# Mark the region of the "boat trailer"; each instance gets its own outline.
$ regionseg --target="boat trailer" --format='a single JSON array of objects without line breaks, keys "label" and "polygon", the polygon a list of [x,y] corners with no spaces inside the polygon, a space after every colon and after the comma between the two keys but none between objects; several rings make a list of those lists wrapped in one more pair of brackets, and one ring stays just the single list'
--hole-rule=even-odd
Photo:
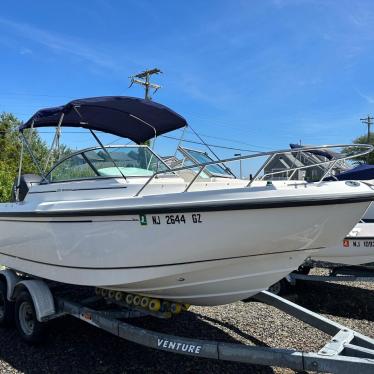
[{"label": "boat trailer", "polygon": [[[104,303],[107,307],[96,307],[99,296],[90,296],[77,300],[69,297],[70,293],[59,293],[54,291],[54,286],[43,280],[30,277],[21,278],[14,272],[8,269],[0,272],[0,282],[3,286],[3,292],[0,296],[0,308],[7,303],[17,301],[17,297],[25,296],[25,292],[29,294],[39,325],[46,321],[66,315],[70,315],[126,340],[145,346],[160,350],[192,356],[212,359],[281,367],[288,368],[299,371],[313,371],[345,374],[356,372],[364,374],[374,373],[374,339],[363,335],[281,297],[266,291],[261,292],[252,298],[276,308],[331,336],[331,338],[319,352],[306,352],[289,349],[283,349],[268,347],[251,346],[240,344],[187,338],[156,332],[135,326],[125,320],[141,317],[147,315],[146,311],[141,311],[130,308],[114,308]],[[17,326],[23,324],[15,322]],[[56,290],[60,289],[57,284]]]},{"label": "boat trailer", "polygon": [[290,287],[294,287],[298,281],[327,282],[345,283],[348,282],[374,282],[374,268],[372,265],[371,267],[359,265],[346,265],[332,264],[327,262],[313,261],[310,269],[317,268],[329,270],[329,273],[324,275],[317,275],[306,273],[302,271],[295,271],[291,273],[284,278],[272,285],[268,290],[274,294],[279,295],[283,295],[289,293]]},{"label": "boat trailer", "polygon": [[311,281],[315,281],[336,282],[374,282],[374,267],[362,266],[357,265],[353,266],[343,265],[336,265],[332,266],[332,264],[323,262],[313,262],[314,267],[322,268],[330,270],[328,275],[319,275],[303,274],[296,272],[291,273],[286,279],[292,284],[290,285],[295,285],[297,280]]}]

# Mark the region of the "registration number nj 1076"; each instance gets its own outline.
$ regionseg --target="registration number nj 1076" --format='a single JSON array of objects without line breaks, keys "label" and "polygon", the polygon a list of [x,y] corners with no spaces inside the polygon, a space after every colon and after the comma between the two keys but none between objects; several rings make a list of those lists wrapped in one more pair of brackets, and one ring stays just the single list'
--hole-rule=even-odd
[{"label": "registration number nj 1076", "polygon": [[374,240],[351,240],[345,239],[343,242],[343,246],[346,247],[373,247],[374,249]]}]

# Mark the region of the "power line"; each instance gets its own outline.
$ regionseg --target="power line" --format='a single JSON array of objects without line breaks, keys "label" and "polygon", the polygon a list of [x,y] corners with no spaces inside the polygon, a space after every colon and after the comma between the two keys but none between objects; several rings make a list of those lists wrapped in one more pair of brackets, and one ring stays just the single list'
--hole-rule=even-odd
[{"label": "power line", "polygon": [[[191,140],[183,139],[183,142],[194,144],[205,145],[209,145],[207,146],[218,148],[230,150],[240,151],[245,152],[249,152],[254,153],[259,151],[257,150],[243,149],[241,148],[229,147],[215,144],[205,143],[200,142]],[[180,140],[180,138],[165,135],[161,135],[161,137],[162,137],[174,140]]]},{"label": "power line", "polygon": [[[200,142],[187,139],[184,139],[183,142],[194,144],[203,145],[207,144],[208,146],[222,149],[238,151],[256,153],[254,152],[258,152],[258,150],[254,150],[239,148],[231,147],[220,145]],[[64,131],[63,134],[88,134],[88,132],[82,131]],[[165,135],[161,135],[161,137],[173,140],[180,140],[180,138]],[[54,134],[54,132],[52,131],[38,131],[39,134]],[[108,144],[112,144],[117,141],[121,139],[119,136],[118,138]],[[6,131],[0,130],[0,133],[11,133],[11,131]]]}]

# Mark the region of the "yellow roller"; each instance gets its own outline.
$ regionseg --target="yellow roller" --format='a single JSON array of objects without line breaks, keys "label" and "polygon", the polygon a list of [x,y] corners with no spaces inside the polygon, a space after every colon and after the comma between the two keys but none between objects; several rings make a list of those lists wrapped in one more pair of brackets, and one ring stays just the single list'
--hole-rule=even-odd
[{"label": "yellow roller", "polygon": [[122,292],[118,291],[114,293],[116,294],[115,295],[114,297],[116,301],[121,301],[122,299]]},{"label": "yellow roller", "polygon": [[95,294],[99,296],[101,295],[101,289],[98,287],[96,287],[95,290]]},{"label": "yellow roller", "polygon": [[161,303],[159,299],[151,299],[149,303],[148,307],[150,311],[157,312],[159,311],[161,307]]},{"label": "yellow roller", "polygon": [[133,303],[135,306],[139,306],[141,302],[142,297],[139,295],[135,295],[133,298]]},{"label": "yellow roller", "polygon": [[106,289],[101,289],[101,296],[103,297],[107,297],[108,294],[108,290]]},{"label": "yellow roller", "polygon": [[146,309],[148,307],[150,300],[148,297],[142,297],[140,305],[141,305],[141,307]]},{"label": "yellow roller", "polygon": [[125,302],[130,305],[133,303],[134,296],[131,294],[127,294],[125,298]]},{"label": "yellow roller", "polygon": [[168,312],[170,311],[170,307],[171,303],[169,301],[163,300],[161,304],[161,311],[164,312]]},{"label": "yellow roller", "polygon": [[108,298],[113,299],[115,295],[116,291],[113,290],[109,290],[108,293]]},{"label": "yellow roller", "polygon": [[188,304],[182,304],[182,310],[187,311],[190,307],[192,305]]},{"label": "yellow roller", "polygon": [[182,310],[182,305],[178,303],[172,303],[170,307],[171,312],[174,314],[179,314]]}]

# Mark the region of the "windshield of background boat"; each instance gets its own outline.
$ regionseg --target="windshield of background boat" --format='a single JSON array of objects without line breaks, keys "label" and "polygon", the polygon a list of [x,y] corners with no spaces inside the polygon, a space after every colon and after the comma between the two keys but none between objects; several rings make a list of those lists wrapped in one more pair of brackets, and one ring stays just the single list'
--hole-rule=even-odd
[{"label": "windshield of background boat", "polygon": [[[181,146],[177,148],[184,156],[194,164],[198,165],[214,161],[214,159],[210,157],[207,153],[202,151],[189,148],[181,147]],[[218,164],[214,164],[207,166],[202,174],[205,173],[209,174],[209,176],[213,176],[233,178],[233,175],[229,174],[223,167]],[[188,165],[184,160],[183,165]]]},{"label": "windshield of background boat", "polygon": [[97,178],[120,177],[124,175],[127,177],[149,177],[158,172],[166,172],[171,169],[147,146],[117,146],[106,146],[105,149],[109,155],[100,147],[90,148],[73,153],[58,162],[50,171],[47,175],[48,182],[56,182]]}]

